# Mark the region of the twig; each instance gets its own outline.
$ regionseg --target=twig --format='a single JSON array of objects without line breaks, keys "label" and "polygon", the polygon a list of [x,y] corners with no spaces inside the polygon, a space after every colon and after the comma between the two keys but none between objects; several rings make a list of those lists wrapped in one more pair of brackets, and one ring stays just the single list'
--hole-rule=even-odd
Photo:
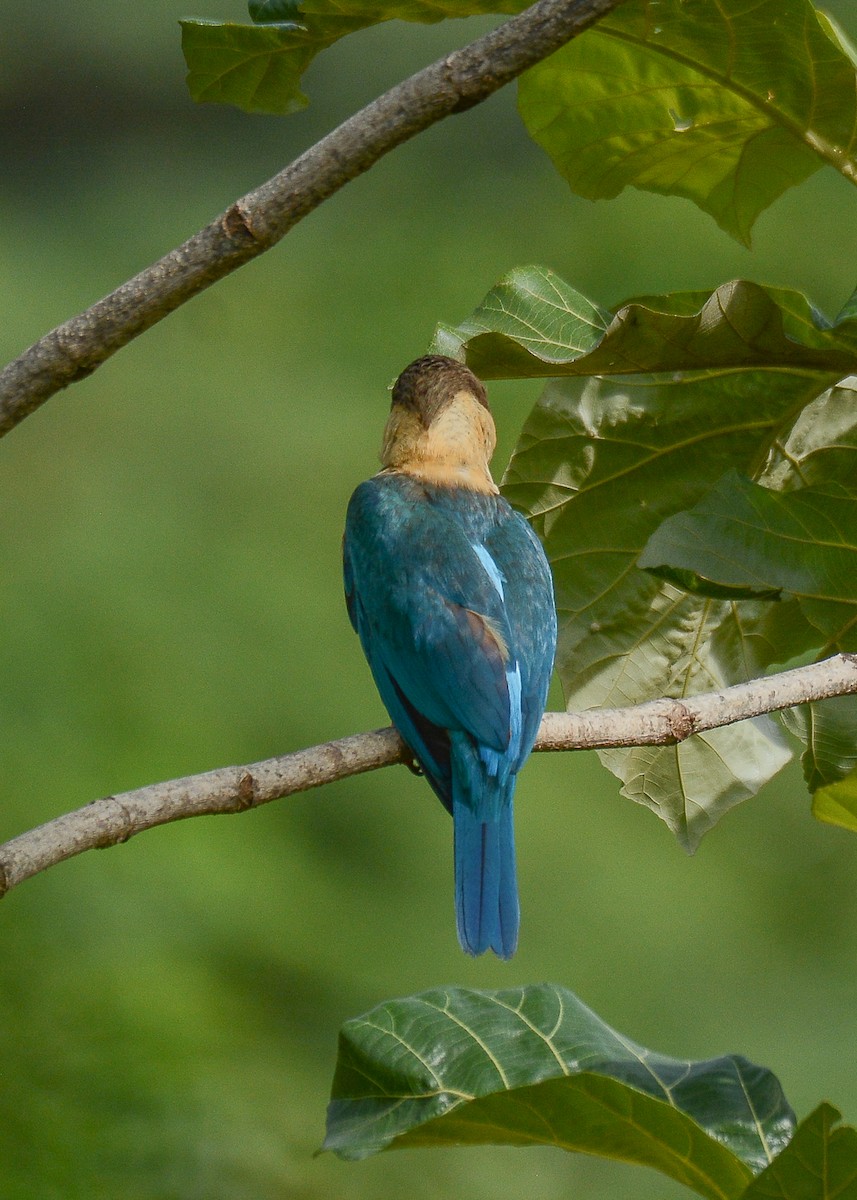
[{"label": "twig", "polygon": [[[389,728],[346,738],[246,766],[230,767],[146,787],[95,801],[0,845],[0,896],[32,876],[85,850],[115,845],[148,828],[193,816],[238,812],[353,775],[408,761],[410,756],[395,730]],[[682,700],[662,699],[628,708],[545,714],[535,747],[537,751],[600,749],[625,746],[674,744],[698,733],[799,704],[857,692],[857,654],[840,654],[815,664]]]},{"label": "twig", "polygon": [[0,436],[7,433],[57,391],[95,371],[107,358],[205,288],[275,245],[292,227],[345,184],[366,171],[385,154],[443,118],[480,103],[531,66],[545,58],[618,5],[622,0],[542,0],[495,30],[410,77],[351,117],[270,180],[244,196],[197,234],[81,314],[52,330],[0,372]]}]

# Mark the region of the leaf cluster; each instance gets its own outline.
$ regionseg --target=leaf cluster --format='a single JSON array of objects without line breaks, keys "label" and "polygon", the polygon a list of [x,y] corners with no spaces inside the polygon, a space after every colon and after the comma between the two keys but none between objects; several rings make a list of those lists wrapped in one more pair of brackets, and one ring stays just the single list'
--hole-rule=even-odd
[{"label": "leaf cluster", "polygon": [[[629,184],[663,194],[686,196],[711,214],[723,228],[747,243],[756,217],[778,196],[828,163],[853,181],[857,178],[857,99],[854,88],[855,51],[833,21],[806,0],[759,0],[751,6],[735,0],[626,0],[613,13],[521,78],[520,111],[526,126],[576,193],[593,199],[613,197]],[[300,79],[316,55],[346,35],[391,19],[428,23],[491,13],[511,15],[528,7],[522,0],[250,0],[250,24],[194,19],[181,22],[189,88],[195,100],[228,102],[250,112],[291,113],[306,106]]]}]

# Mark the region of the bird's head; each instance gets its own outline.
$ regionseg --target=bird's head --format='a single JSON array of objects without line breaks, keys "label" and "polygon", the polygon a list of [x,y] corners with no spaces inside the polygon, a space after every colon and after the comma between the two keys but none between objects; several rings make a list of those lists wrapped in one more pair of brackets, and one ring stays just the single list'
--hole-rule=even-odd
[{"label": "bird's head", "polygon": [[444,486],[459,486],[495,494],[498,490],[491,477],[489,465],[496,443],[496,434],[484,386],[465,365],[445,356],[429,355],[412,362],[401,374],[393,387],[391,411],[385,430],[381,458],[385,469],[401,472]]}]

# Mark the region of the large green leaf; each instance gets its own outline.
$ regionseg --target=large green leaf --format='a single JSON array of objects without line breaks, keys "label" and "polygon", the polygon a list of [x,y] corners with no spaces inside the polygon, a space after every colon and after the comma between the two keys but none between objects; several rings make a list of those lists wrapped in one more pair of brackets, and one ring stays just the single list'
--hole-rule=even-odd
[{"label": "large green leaf", "polygon": [[304,108],[309,101],[300,88],[301,77],[315,56],[340,38],[374,24],[393,19],[432,23],[448,18],[490,13],[515,13],[525,8],[528,0],[302,0],[294,5],[285,0],[256,0],[249,5],[254,25],[191,19],[182,20],[182,47],[188,69],[187,84],[194,100],[230,103],[246,111],[283,114]]},{"label": "large green leaf", "polygon": [[786,594],[799,600],[807,617],[831,646],[848,650],[850,637],[857,643],[857,492],[839,482],[807,486],[784,494],[756,483],[730,470],[693,507],[666,519],[652,535],[639,559],[639,565],[701,594],[772,595]]},{"label": "large green leaf", "polygon": [[723,228],[746,243],[756,216],[787,188],[802,181],[826,162],[857,182],[857,116],[854,61],[848,45],[829,19],[819,15],[809,0],[717,0],[627,0],[614,12],[521,78],[518,104],[527,127],[577,193],[592,198],[616,196],[626,185],[688,197],[713,216]]},{"label": "large green leaf", "polygon": [[[528,421],[504,479],[504,494],[531,517],[544,542],[553,569],[560,627],[557,665],[570,708],[628,705],[665,695],[682,698],[758,676],[769,665],[812,647],[812,633],[796,604],[740,603],[693,597],[638,568],[638,554],[661,521],[705,492],[734,461],[751,468],[794,408],[813,397],[814,383],[802,373],[706,371],[683,377],[571,380],[549,385]],[[762,718],[688,739],[678,746],[603,751],[600,758],[623,782],[623,794],[652,808],[690,850],[727,809],[752,795],[788,761],[789,753],[773,720]]]},{"label": "large green leaf", "polygon": [[549,984],[492,992],[448,988],[386,1003],[343,1026],[324,1146],[349,1159],[396,1147],[502,1143],[520,1145],[548,1144],[654,1166],[707,1197],[736,1197],[789,1141],[795,1118],[774,1075],[733,1055],[700,1062],[672,1059],[638,1046],[610,1028],[569,991]]},{"label": "large green leaf", "polygon": [[833,325],[798,293],[739,280],[722,285],[712,293],[690,292],[633,299],[617,309],[615,316],[588,300],[547,267],[529,266],[515,269],[498,282],[468,319],[455,327],[439,326],[433,348],[464,360],[482,378],[558,377],[769,368],[817,371],[823,386],[857,369],[857,316],[850,313]]},{"label": "large green leaf", "polygon": [[831,1105],[823,1103],[799,1125],[792,1139],[764,1172],[751,1183],[740,1200],[857,1200],[857,1131],[853,1127],[838,1125],[842,1115]]}]

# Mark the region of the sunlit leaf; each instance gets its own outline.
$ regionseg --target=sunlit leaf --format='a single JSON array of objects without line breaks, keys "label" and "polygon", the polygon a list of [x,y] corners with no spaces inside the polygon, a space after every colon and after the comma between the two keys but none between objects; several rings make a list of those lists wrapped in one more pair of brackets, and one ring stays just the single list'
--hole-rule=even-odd
[{"label": "sunlit leaf", "polygon": [[456,327],[444,326],[438,331],[434,349],[463,359],[482,379],[640,374],[717,369],[788,368],[818,372],[822,387],[857,369],[857,318],[851,314],[833,325],[798,293],[739,280],[719,286],[713,293],[693,292],[638,298],[619,307],[615,316],[593,304],[547,267],[529,266],[515,269],[500,280],[468,319]]},{"label": "sunlit leaf", "polygon": [[521,78],[518,105],[529,130],[576,192],[592,199],[615,196],[626,186],[688,197],[713,216],[724,229],[746,243],[756,217],[787,188],[802,181],[826,162],[857,182],[857,117],[854,60],[833,22],[819,18],[809,0],[717,0],[626,0],[618,9]]},{"label": "sunlit leaf", "polygon": [[[818,789],[813,798],[812,813],[818,820],[857,832],[857,766],[843,778]],[[857,764],[857,752],[853,761]]]},{"label": "sunlit leaf", "polygon": [[[571,364],[583,360],[603,339],[612,321],[612,314],[594,304],[564,281],[556,272],[541,266],[527,266],[514,269],[497,283],[469,318],[457,326],[439,326],[432,349],[436,352],[467,360],[472,369],[483,379],[558,375]],[[578,374],[594,373],[584,368]]]},{"label": "sunlit leaf", "polygon": [[841,1113],[827,1103],[821,1105],[799,1125],[790,1143],[783,1149],[766,1170],[749,1185],[741,1200],[857,1200],[857,1130],[850,1126],[840,1125]]},{"label": "sunlit leaf", "polygon": [[774,1076],[736,1055],[698,1062],[668,1058],[636,1045],[611,1029],[569,991],[549,984],[495,992],[443,989],[384,1004],[343,1027],[324,1146],[347,1158],[360,1158],[387,1148],[495,1143],[522,1145],[548,1144],[654,1166],[707,1197],[735,1197],[790,1139],[795,1119]]}]

